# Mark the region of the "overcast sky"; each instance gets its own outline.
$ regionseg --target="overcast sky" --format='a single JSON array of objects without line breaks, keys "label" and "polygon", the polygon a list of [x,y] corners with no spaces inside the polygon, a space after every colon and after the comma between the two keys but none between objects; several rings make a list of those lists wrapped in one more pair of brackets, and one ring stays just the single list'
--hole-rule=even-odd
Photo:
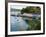
[{"label": "overcast sky", "polygon": [[20,9],[27,7],[27,6],[22,5],[24,6],[20,5],[12,5],[11,8]]}]

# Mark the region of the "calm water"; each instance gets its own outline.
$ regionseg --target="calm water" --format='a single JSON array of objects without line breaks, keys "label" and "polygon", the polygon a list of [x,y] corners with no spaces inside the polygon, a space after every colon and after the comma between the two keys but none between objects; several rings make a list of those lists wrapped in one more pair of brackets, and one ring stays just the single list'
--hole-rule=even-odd
[{"label": "calm water", "polygon": [[27,30],[28,26],[28,24],[21,18],[23,17],[11,16],[11,31],[20,31]]},{"label": "calm water", "polygon": [[[28,25],[25,20],[24,21],[22,17],[12,16],[11,17],[11,31],[24,31],[28,29]],[[36,14],[34,14],[35,15],[36,17]],[[34,17],[33,15],[32,17]],[[38,17],[39,16],[37,16],[37,17]]]}]

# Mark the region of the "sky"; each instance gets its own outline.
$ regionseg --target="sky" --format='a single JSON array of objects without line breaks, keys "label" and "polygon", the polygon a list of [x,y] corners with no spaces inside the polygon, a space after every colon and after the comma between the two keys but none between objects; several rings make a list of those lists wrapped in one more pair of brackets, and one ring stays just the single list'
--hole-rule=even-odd
[{"label": "sky", "polygon": [[20,9],[27,7],[23,5],[24,6],[20,5],[12,5],[11,8]]}]

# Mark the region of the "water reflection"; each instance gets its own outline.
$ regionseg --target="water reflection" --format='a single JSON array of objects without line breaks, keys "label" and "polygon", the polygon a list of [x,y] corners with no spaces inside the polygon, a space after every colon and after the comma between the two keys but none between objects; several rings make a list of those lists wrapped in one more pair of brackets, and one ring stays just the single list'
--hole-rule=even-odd
[{"label": "water reflection", "polygon": [[18,31],[27,30],[28,26],[28,24],[21,18],[23,17],[11,16],[11,31]]}]

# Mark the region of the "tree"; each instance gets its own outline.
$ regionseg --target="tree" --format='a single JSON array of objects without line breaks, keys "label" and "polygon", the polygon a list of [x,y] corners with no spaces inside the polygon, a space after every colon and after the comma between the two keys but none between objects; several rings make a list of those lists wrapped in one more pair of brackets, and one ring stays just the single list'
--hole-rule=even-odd
[{"label": "tree", "polygon": [[26,13],[31,13],[40,14],[41,10],[40,7],[28,6],[27,7],[22,9],[21,12],[21,14]]}]

